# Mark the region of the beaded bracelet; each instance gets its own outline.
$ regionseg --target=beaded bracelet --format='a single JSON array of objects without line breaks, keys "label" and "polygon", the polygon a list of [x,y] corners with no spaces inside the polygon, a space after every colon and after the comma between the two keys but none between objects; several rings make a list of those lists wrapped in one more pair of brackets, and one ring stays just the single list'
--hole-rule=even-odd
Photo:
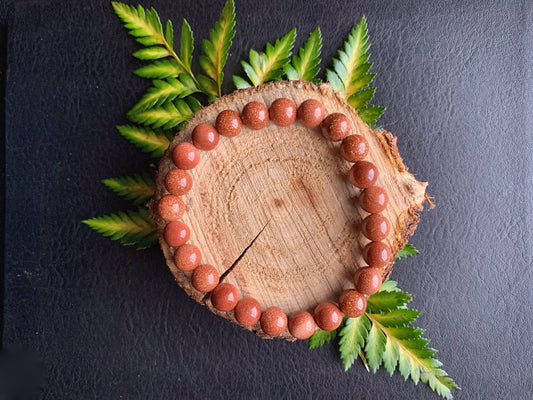
[{"label": "beaded bracelet", "polygon": [[[167,223],[162,236],[168,245],[175,248],[174,263],[183,272],[192,272],[191,283],[200,292],[209,293],[212,306],[223,313],[233,310],[236,321],[246,328],[258,323],[265,334],[276,337],[288,329],[291,335],[298,339],[308,339],[319,328],[328,331],[334,330],[341,324],[343,316],[358,317],[366,311],[367,297],[377,292],[382,284],[382,268],[388,265],[391,259],[391,250],[384,242],[390,231],[390,223],[381,213],[387,207],[388,195],[384,189],[375,185],[378,178],[378,170],[374,164],[364,160],[369,150],[368,141],[361,135],[351,133],[350,120],[342,113],[333,113],[324,118],[325,110],[322,102],[309,98],[297,108],[295,103],[287,98],[279,98],[272,103],[269,110],[263,103],[254,101],[247,104],[240,115],[234,110],[225,110],[219,113],[214,127],[207,123],[199,123],[192,131],[192,143],[183,142],[174,147],[171,156],[176,168],[169,171],[165,177],[165,186],[170,194],[164,195],[157,204],[157,212]],[[258,301],[250,297],[239,299],[237,288],[228,282],[219,283],[220,277],[216,268],[208,264],[201,264],[201,253],[199,248],[187,242],[190,236],[190,228],[180,220],[186,209],[181,197],[192,189],[192,177],[187,171],[197,166],[200,160],[200,150],[209,151],[214,149],[219,141],[219,135],[234,137],[241,132],[243,125],[253,130],[259,130],[267,126],[269,121],[280,127],[290,126],[296,119],[307,128],[320,128],[322,135],[330,141],[341,141],[340,154],[347,161],[353,163],[348,175],[350,183],[361,190],[358,200],[359,206],[369,214],[361,223],[362,234],[371,241],[362,249],[363,258],[368,265],[358,270],[353,277],[354,289],[345,290],[339,297],[338,305],[331,302],[324,302],[317,305],[312,314],[302,309],[289,317],[276,306],[262,310]]]}]

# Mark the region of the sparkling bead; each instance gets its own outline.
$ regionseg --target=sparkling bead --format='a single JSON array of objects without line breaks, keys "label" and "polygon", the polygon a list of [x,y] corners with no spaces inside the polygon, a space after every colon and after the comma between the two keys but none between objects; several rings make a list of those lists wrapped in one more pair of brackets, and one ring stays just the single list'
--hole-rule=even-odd
[{"label": "sparkling bead", "polygon": [[308,99],[302,103],[298,109],[297,114],[298,119],[305,127],[310,128],[314,128],[320,125],[320,124],[324,118],[325,112],[324,107],[320,101],[313,99]]},{"label": "sparkling bead", "polygon": [[374,241],[369,243],[364,247],[362,252],[364,260],[368,263],[369,266],[378,268],[386,266],[389,262],[391,258],[391,250],[387,245],[382,242]]},{"label": "sparkling bead", "polygon": [[258,301],[253,298],[249,297],[245,297],[238,302],[235,308],[234,313],[235,317],[239,323],[243,326],[251,326],[256,324],[259,320],[261,316],[261,307]]},{"label": "sparkling bead", "polygon": [[218,285],[211,293],[211,301],[214,307],[219,310],[226,312],[232,310],[236,305],[238,301],[238,292],[235,286],[229,283],[224,282]]},{"label": "sparkling bead", "polygon": [[367,188],[373,185],[376,181],[378,177],[378,171],[376,167],[373,163],[366,161],[357,161],[351,168],[349,172],[349,179],[352,184],[357,187],[363,189]]},{"label": "sparkling bead", "polygon": [[355,273],[354,278],[354,282],[356,290],[363,294],[371,295],[377,292],[380,288],[382,283],[382,279],[381,270],[376,268],[370,267],[365,267],[360,269]]},{"label": "sparkling bead", "polygon": [[217,145],[219,141],[219,135],[216,129],[211,125],[207,123],[201,123],[195,127],[192,133],[192,139],[193,143],[198,149],[207,151],[214,149]]},{"label": "sparkling bead", "polygon": [[321,126],[321,130],[324,137],[332,141],[339,141],[343,139],[350,134],[350,121],[344,114],[340,113],[334,113],[329,115],[322,121]]},{"label": "sparkling bead", "polygon": [[183,202],[179,196],[171,195],[165,195],[159,200],[158,205],[158,213],[164,220],[169,221],[174,221],[180,219],[183,215],[185,211],[185,206]]},{"label": "sparkling bead", "polygon": [[200,158],[200,154],[197,148],[193,144],[186,142],[182,142],[177,145],[172,151],[172,158],[175,165],[180,169],[188,170],[194,168],[199,162]]},{"label": "sparkling bead", "polygon": [[314,311],[314,318],[316,323],[318,327],[326,331],[330,331],[334,330],[339,327],[342,321],[343,317],[341,312],[338,307],[334,304],[330,302],[323,302],[316,307]]},{"label": "sparkling bead", "polygon": [[278,336],[286,329],[288,321],[286,315],[280,308],[276,307],[270,307],[263,311],[260,319],[261,329],[267,334],[271,336]]},{"label": "sparkling bead", "polygon": [[178,269],[185,272],[194,270],[200,263],[201,259],[201,253],[198,247],[194,245],[190,244],[184,244],[176,249],[174,256],[174,262]]},{"label": "sparkling bead", "polygon": [[367,155],[369,151],[369,147],[368,143],[364,137],[360,135],[349,135],[343,139],[340,148],[340,153],[343,158],[347,161],[352,162],[360,161],[364,159]]},{"label": "sparkling bead", "polygon": [[380,214],[371,214],[362,221],[361,230],[364,236],[373,241],[380,241],[386,238],[390,231],[390,224],[387,218]]},{"label": "sparkling bead", "polygon": [[172,221],[165,226],[164,233],[164,240],[169,246],[176,247],[180,246],[186,243],[190,236],[190,230],[188,226],[184,223],[180,221]]},{"label": "sparkling bead", "polygon": [[211,265],[207,264],[203,264],[195,268],[191,279],[193,286],[198,290],[202,292],[208,292],[214,289],[218,285],[219,281],[219,274],[217,270]]},{"label": "sparkling bead", "polygon": [[173,169],[169,171],[165,178],[165,187],[171,194],[180,196],[185,194],[191,189],[192,185],[192,178],[190,174],[186,171],[181,169]]},{"label": "sparkling bead", "polygon": [[273,102],[270,108],[269,113],[269,118],[275,125],[284,127],[291,125],[295,121],[296,117],[296,107],[295,103],[291,100],[287,98],[279,98]]},{"label": "sparkling bead", "polygon": [[223,110],[217,117],[215,127],[219,134],[225,136],[229,137],[233,137],[237,135],[241,132],[242,126],[242,122],[237,112],[230,110]]},{"label": "sparkling bead", "polygon": [[378,186],[372,186],[368,188],[363,190],[359,196],[358,202],[362,209],[370,213],[379,213],[385,209],[387,205],[388,201],[388,196],[385,190]]},{"label": "sparkling bead", "polygon": [[258,130],[264,128],[268,123],[269,117],[267,108],[264,104],[259,102],[254,101],[247,104],[244,108],[241,115],[241,119],[244,125],[253,130]]},{"label": "sparkling bead", "polygon": [[366,297],[362,294],[353,289],[349,289],[342,293],[339,299],[340,310],[344,313],[344,315],[351,318],[355,318],[360,316],[364,313],[366,309],[367,303]]},{"label": "sparkling bead", "polygon": [[297,312],[289,318],[288,323],[289,333],[290,331],[291,335],[298,339],[307,339],[312,336],[316,329],[316,325],[312,315],[308,312],[302,310]]}]

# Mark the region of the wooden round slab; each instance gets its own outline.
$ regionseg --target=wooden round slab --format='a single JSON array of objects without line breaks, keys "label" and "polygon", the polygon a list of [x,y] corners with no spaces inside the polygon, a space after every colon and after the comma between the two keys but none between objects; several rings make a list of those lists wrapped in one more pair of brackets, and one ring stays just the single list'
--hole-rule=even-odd
[{"label": "wooden round slab", "polygon": [[[221,137],[218,146],[213,151],[201,151],[201,160],[197,167],[190,171],[194,181],[192,190],[182,197],[187,211],[182,219],[191,229],[190,243],[200,247],[203,263],[213,264],[220,274],[222,281],[231,283],[237,287],[240,298],[249,296],[258,300],[263,310],[271,306],[278,306],[288,315],[299,310],[311,311],[322,301],[336,302],[343,289],[353,288],[352,275],[365,264],[361,254],[362,247],[370,241],[361,234],[361,221],[367,214],[356,204],[360,190],[349,184],[347,174],[352,164],[343,160],[339,153],[339,144],[327,140],[320,134],[320,128],[306,128],[297,121],[288,127],[279,127],[270,122],[266,128],[256,131],[244,127],[239,135],[233,138]],[[418,182],[406,169],[396,147],[396,139],[387,131],[370,129],[347,103],[327,83],[316,86],[308,82],[294,81],[272,83],[238,91],[216,100],[212,104],[197,112],[173,140],[160,163],[156,184],[156,192],[150,207],[160,235],[160,242],[169,267],[178,282],[190,296],[213,311],[234,322],[233,312],[222,313],[212,307],[208,294],[197,291],[190,283],[191,273],[179,271],[173,261],[174,248],[167,245],[161,236],[166,223],[157,213],[157,201],[168,193],[164,185],[164,176],[175,167],[170,155],[173,148],[182,141],[191,142],[192,129],[202,121],[214,125],[217,115],[228,108],[240,114],[244,106],[251,101],[261,101],[268,107],[279,97],[291,98],[298,105],[310,98],[322,101],[327,115],[336,112],[344,113],[352,122],[352,133],[363,135],[369,143],[370,150],[366,160],[373,162],[379,169],[378,185],[386,189],[390,201],[383,214],[391,223],[391,233],[385,241],[394,254],[406,244],[408,235],[413,233],[419,218],[417,212],[422,210],[427,183]],[[252,329],[261,336],[266,337],[257,323]],[[392,263],[383,270],[384,278],[390,274]],[[286,330],[281,336],[293,340]]]}]

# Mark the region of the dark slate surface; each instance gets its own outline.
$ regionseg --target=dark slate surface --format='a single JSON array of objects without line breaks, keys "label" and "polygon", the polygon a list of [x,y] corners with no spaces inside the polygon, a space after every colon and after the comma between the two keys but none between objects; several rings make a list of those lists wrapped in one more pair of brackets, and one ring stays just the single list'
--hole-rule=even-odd
[{"label": "dark slate surface", "polygon": [[[80,224],[81,219],[122,209],[127,205],[99,184],[101,178],[140,171],[150,162],[113,130],[148,84],[130,73],[140,64],[129,55],[136,47],[114,15],[108,1],[17,2],[9,9],[6,98],[6,228],[3,346],[39,359],[43,382],[38,398],[56,399],[341,398],[419,399],[436,398],[425,385],[414,386],[397,375],[391,378],[382,370],[375,375],[367,373],[359,362],[346,374],[332,345],[310,352],[305,342],[264,341],[214,315],[188,298],[173,280],[158,249],[139,252],[105,239]],[[467,399],[509,399],[532,398],[532,287],[532,132],[531,127],[532,9],[530,2],[443,2],[335,1],[258,4],[237,2],[238,30],[227,75],[240,71],[237,62],[251,46],[258,48],[295,26],[299,29],[298,45],[317,24],[324,30],[324,60],[329,60],[362,13],[368,16],[377,89],[376,103],[388,106],[381,123],[399,137],[399,146],[407,164],[420,180],[428,180],[438,208],[425,214],[412,241],[423,254],[398,263],[392,277],[405,289],[416,295],[412,305],[424,311],[418,325],[425,327],[447,371],[463,389],[455,397]],[[165,19],[189,19],[197,39],[205,37],[223,3],[209,5],[193,0],[160,0],[151,2]]]}]

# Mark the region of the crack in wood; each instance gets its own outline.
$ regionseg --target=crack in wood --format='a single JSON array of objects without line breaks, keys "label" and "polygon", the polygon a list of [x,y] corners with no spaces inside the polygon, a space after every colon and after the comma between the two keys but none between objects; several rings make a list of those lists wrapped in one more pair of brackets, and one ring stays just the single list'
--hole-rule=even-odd
[{"label": "crack in wood", "polygon": [[253,245],[259,237],[263,232],[271,220],[269,219],[267,222],[255,237],[250,243],[241,253],[228,269],[220,276],[220,282],[222,282],[231,271],[235,268],[239,261],[243,258],[246,253]]},{"label": "crack in wood", "polygon": [[[253,245],[259,237],[263,232],[271,220],[269,219],[267,222],[259,232],[250,243],[241,253],[228,269],[221,275],[219,280],[219,284],[223,282],[223,281],[230,272],[235,268],[239,261],[243,258],[246,253]],[[205,302],[210,295],[212,293],[206,293],[202,299],[202,302],[205,303]]]}]

